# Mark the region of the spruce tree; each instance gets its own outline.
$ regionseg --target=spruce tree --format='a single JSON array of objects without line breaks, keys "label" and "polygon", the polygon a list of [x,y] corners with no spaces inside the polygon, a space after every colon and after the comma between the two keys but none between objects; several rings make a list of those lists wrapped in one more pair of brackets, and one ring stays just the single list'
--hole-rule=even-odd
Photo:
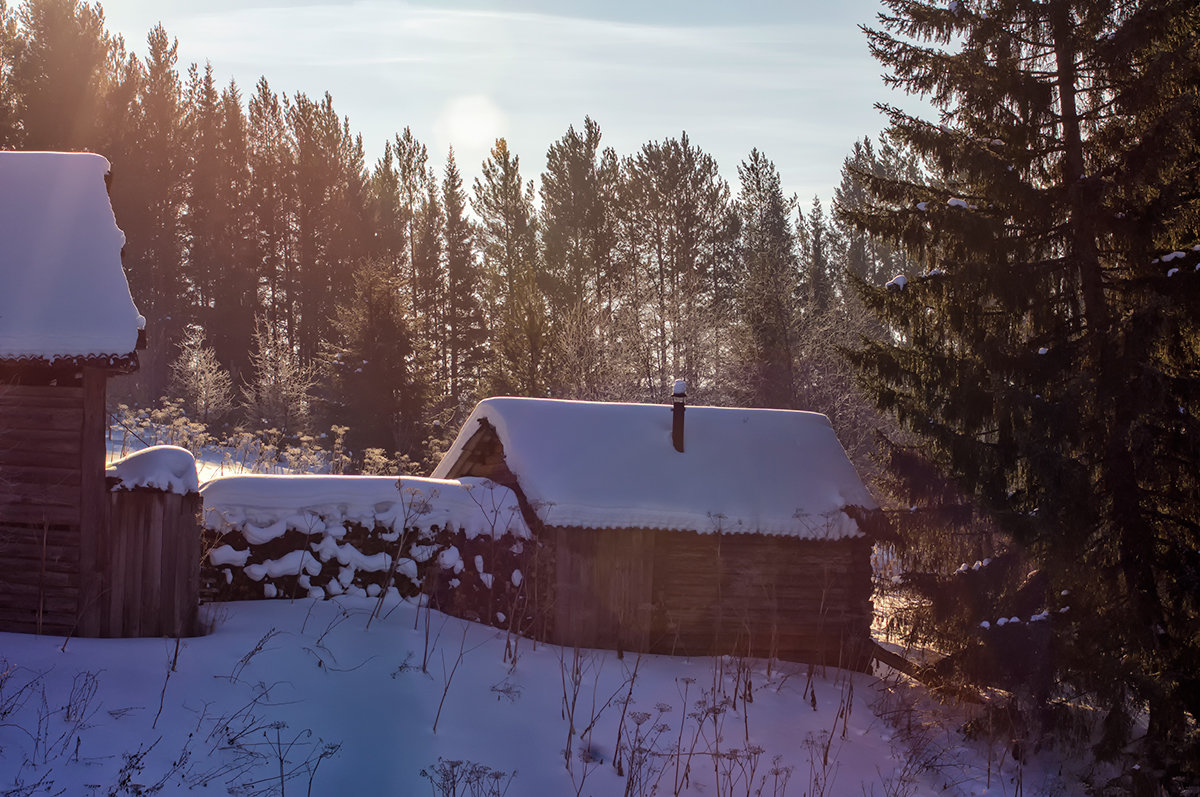
[{"label": "spruce tree", "polygon": [[[428,164],[427,148],[415,138],[410,128],[406,127],[402,133],[395,136],[392,148],[395,155],[399,219],[407,245],[407,270],[404,276],[410,296],[410,309],[415,319],[426,319],[432,311],[432,297],[423,293],[422,286],[428,284],[429,280],[419,267],[423,257],[417,251],[422,247],[421,210],[429,195],[429,186],[437,183]],[[428,334],[428,329],[423,320],[418,329],[422,335]]]},{"label": "spruce tree", "polygon": [[420,456],[428,394],[427,378],[415,349],[398,278],[394,275],[390,264],[369,261],[354,272],[352,293],[336,312],[337,338],[328,345],[325,352],[327,421],[348,426],[347,443],[354,451],[374,447],[416,458]]},{"label": "spruce tree", "polygon": [[854,144],[850,155],[844,159],[839,186],[835,189],[833,210],[834,224],[838,237],[842,242],[843,268],[837,280],[845,295],[846,279],[857,278],[872,283],[884,283],[896,274],[909,270],[903,254],[878,237],[869,235],[854,225],[852,216],[870,202],[866,181],[870,179],[885,179],[895,181],[911,181],[919,179],[920,169],[910,156],[906,156],[885,135],[877,148],[868,137]]},{"label": "spruce tree", "polygon": [[[1192,2],[951,2],[946,5],[890,0],[879,29],[868,31],[872,51],[891,71],[892,84],[927,96],[941,111],[936,125],[889,107],[890,136],[922,158],[927,179],[865,176],[872,201],[847,215],[863,230],[902,248],[925,271],[882,286],[861,284],[862,296],[891,334],[862,348],[854,357],[879,407],[892,411],[920,442],[920,452],[903,458],[911,474],[928,467],[977,505],[1039,574],[1006,594],[1029,609],[1001,633],[994,622],[1016,603],[979,607],[993,613],[986,628],[976,625],[967,651],[1012,655],[1015,644],[1045,633],[1051,641],[1033,646],[1055,678],[1031,698],[1044,707],[1055,694],[1083,697],[1106,711],[1099,753],[1123,750],[1137,715],[1149,718],[1138,779],[1155,779],[1172,792],[1196,774],[1200,709],[1200,490],[1195,463],[1200,452],[1200,301],[1200,251],[1197,246],[1200,106],[1200,9]],[[968,668],[968,674],[994,681],[1005,667]],[[1009,671],[1030,672],[1031,663],[1017,655]]]},{"label": "spruce tree", "polygon": [[203,71],[194,63],[189,68],[184,102],[186,107],[184,122],[186,149],[189,159],[186,211],[184,226],[187,245],[186,273],[188,277],[193,316],[203,325],[214,306],[216,285],[223,280],[223,264],[219,244],[219,205],[234,198],[222,195],[221,176],[220,126],[221,104],[211,63],[206,63]]},{"label": "spruce tree", "polygon": [[533,182],[523,183],[519,158],[509,150],[504,138],[497,140],[482,168],[482,175],[474,181],[471,203],[478,220],[476,234],[484,275],[484,300],[493,352],[489,360],[487,392],[493,394],[544,395],[548,382],[550,331],[548,306],[544,292],[548,282],[537,247],[537,232]]},{"label": "spruce tree", "polygon": [[450,397],[449,389],[446,327],[445,320],[447,302],[443,231],[444,212],[441,195],[441,187],[432,169],[428,169],[421,185],[421,195],[415,208],[410,238],[412,291],[416,302],[413,309],[413,316],[417,329],[417,342],[424,350],[424,356],[439,388],[438,395],[444,399]]},{"label": "spruce tree", "polygon": [[790,217],[794,202],[784,198],[779,174],[774,163],[755,148],[739,166],[740,192],[735,205],[739,222],[738,255],[738,314],[742,340],[742,359],[746,373],[746,393],[740,398],[751,406],[785,408],[794,406],[796,385],[794,357],[800,286],[796,236]]},{"label": "spruce tree", "polygon": [[322,342],[330,340],[333,310],[347,296],[352,269],[361,251],[365,234],[366,174],[361,139],[350,132],[348,121],[338,117],[328,93],[318,102],[301,93],[283,104],[288,127],[288,142],[294,166],[291,195],[293,214],[291,229],[295,239],[289,265],[294,270],[299,317],[295,330],[300,356],[307,362],[318,354]]},{"label": "spruce tree", "polygon": [[475,257],[470,221],[467,215],[467,200],[452,148],[447,158],[442,185],[443,226],[446,285],[445,319],[447,383],[450,398],[460,402],[473,396],[482,363],[486,333],[479,295],[481,285],[480,270]]},{"label": "spruce tree", "polygon": [[147,35],[148,52],[139,83],[127,151],[137,155],[115,163],[112,193],[114,211],[127,237],[123,261],[130,278],[131,290],[141,313],[147,318],[148,351],[143,354],[138,378],[144,383],[148,401],[160,396],[167,383],[169,363],[186,325],[188,303],[183,268],[185,237],[182,221],[187,195],[187,161],[183,130],[183,94],[177,67],[177,42],[158,24]]},{"label": "spruce tree", "polygon": [[387,264],[392,274],[397,280],[401,278],[407,250],[407,233],[399,200],[399,180],[392,143],[388,140],[385,144],[384,152],[372,171],[367,185],[368,195],[368,207],[371,234],[368,238],[367,245],[372,258]]},{"label": "spruce tree", "polygon": [[248,103],[247,136],[247,160],[251,176],[248,193],[251,262],[257,285],[261,285],[264,305],[261,324],[272,330],[283,330],[289,339],[295,340],[296,292],[289,253],[291,246],[290,199],[294,168],[282,103],[265,78],[260,78]]},{"label": "spruce tree", "polygon": [[115,42],[105,30],[103,11],[99,4],[82,3],[77,0],[26,0],[15,12],[20,33],[5,42],[4,54],[9,60],[6,77],[21,121],[19,143],[22,148],[36,150],[85,150],[95,148],[100,134],[96,124],[104,107],[110,57],[114,54]]},{"label": "spruce tree", "polygon": [[807,218],[801,218],[797,226],[803,228],[802,243],[803,251],[802,266],[806,285],[807,311],[821,313],[830,309],[836,299],[837,269],[834,260],[837,247],[834,230],[829,224],[819,197],[815,195]]},{"label": "spruce tree", "polygon": [[219,202],[214,212],[214,226],[221,277],[214,286],[211,324],[214,349],[236,379],[248,370],[248,358],[253,339],[254,321],[261,313],[255,254],[251,186],[252,175],[249,164],[248,123],[237,84],[231,80],[220,96],[218,191]]}]

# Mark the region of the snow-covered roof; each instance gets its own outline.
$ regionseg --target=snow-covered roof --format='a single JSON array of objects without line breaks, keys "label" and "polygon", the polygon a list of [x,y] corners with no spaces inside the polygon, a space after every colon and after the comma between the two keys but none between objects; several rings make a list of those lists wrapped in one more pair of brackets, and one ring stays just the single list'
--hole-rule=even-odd
[{"label": "snow-covered roof", "polygon": [[292,529],[308,534],[328,533],[336,537],[344,533],[343,523],[356,522],[369,527],[380,525],[396,530],[411,526],[463,529],[469,537],[485,536],[500,537],[507,531],[522,539],[530,536],[511,490],[482,479],[446,480],[414,477],[378,476],[272,475],[238,475],[216,478],[202,486],[206,527],[223,530],[237,528],[251,544],[262,544]]},{"label": "snow-covered roof", "polygon": [[544,524],[560,527],[633,528],[757,533],[831,540],[863,534],[846,509],[850,506],[872,511],[878,507],[856,473],[826,416],[811,412],[690,406],[685,413],[685,452],[677,452],[672,445],[672,408],[668,405],[603,403],[521,398],[490,398],[479,403],[433,475],[438,478],[450,474],[483,420],[493,426],[503,447],[507,466]]},{"label": "snow-covered roof", "polygon": [[104,181],[110,165],[104,157],[90,153],[0,152],[0,295],[0,359],[39,359],[123,357],[135,351],[139,329],[144,323],[133,302],[121,262],[124,234],[117,228]]}]

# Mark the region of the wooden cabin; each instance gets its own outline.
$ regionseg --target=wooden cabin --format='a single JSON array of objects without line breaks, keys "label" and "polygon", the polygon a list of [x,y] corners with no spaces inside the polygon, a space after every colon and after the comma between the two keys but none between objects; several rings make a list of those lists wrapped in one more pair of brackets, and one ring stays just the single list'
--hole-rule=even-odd
[{"label": "wooden cabin", "polygon": [[433,476],[441,478],[486,477],[513,488],[539,545],[536,571],[545,593],[537,597],[545,620],[540,636],[559,644],[682,655],[737,654],[865,668],[872,612],[870,550],[883,518],[823,415],[796,411],[603,403],[495,397],[478,404]]},{"label": "wooden cabin", "polygon": [[105,480],[106,382],[110,377],[136,370],[138,341],[144,322],[134,305],[120,260],[124,237],[116,225],[106,190],[109,163],[99,155],[82,153],[0,152],[0,575],[0,630],[88,635],[101,634],[104,585],[98,575],[106,550],[109,498]]}]

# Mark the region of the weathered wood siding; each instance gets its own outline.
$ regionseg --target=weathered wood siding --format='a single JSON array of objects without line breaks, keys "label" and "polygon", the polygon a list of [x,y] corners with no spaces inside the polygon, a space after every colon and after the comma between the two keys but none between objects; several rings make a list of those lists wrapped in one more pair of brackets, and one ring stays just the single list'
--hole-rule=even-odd
[{"label": "weathered wood siding", "polygon": [[0,525],[0,630],[31,633],[69,633],[75,626],[79,600],[78,527],[21,525],[5,523]]},{"label": "weathered wood siding", "polygon": [[0,631],[91,636],[156,636],[194,633],[198,602],[200,543],[198,495],[182,496],[150,490],[110,493],[105,482],[105,371],[85,365],[77,385],[0,384]]},{"label": "weathered wood siding", "polygon": [[102,619],[105,596],[101,575],[108,545],[109,500],[105,472],[106,453],[105,438],[107,427],[106,392],[107,375],[97,368],[83,368],[83,410],[80,449],[80,570],[81,574],[78,635],[91,637],[107,635]]},{"label": "weathered wood siding", "polygon": [[867,540],[815,541],[747,534],[724,535],[637,529],[601,530],[557,527],[546,532],[554,553],[551,641],[561,644],[682,655],[736,654],[815,662],[858,668],[864,667],[871,615],[869,547]]},{"label": "weathered wood siding", "polygon": [[0,524],[77,526],[80,520],[81,454],[84,407],[84,388],[78,387],[15,385],[0,385]]},{"label": "weathered wood siding", "polygon": [[871,581],[868,541],[862,539],[825,541],[747,534],[725,535],[685,532],[657,532],[654,561],[654,603],[656,609],[651,651],[681,655],[696,655],[732,653],[862,668],[869,634]]},{"label": "weathered wood siding", "polygon": [[655,532],[641,529],[600,530],[592,529],[559,528],[548,530],[554,551],[555,583],[551,599],[555,642],[568,646],[599,647],[621,650],[647,650],[651,644],[651,620],[653,612]]},{"label": "weathered wood siding", "polygon": [[182,495],[150,489],[114,490],[110,495],[110,509],[107,552],[99,561],[100,618],[99,635],[117,637],[186,636],[196,633],[200,586],[201,537],[201,497],[197,494]]},{"label": "weathered wood siding", "polygon": [[80,534],[82,475],[81,458],[85,390],[82,386],[67,386],[0,384],[0,629],[19,632],[68,633],[76,628],[81,595]]}]

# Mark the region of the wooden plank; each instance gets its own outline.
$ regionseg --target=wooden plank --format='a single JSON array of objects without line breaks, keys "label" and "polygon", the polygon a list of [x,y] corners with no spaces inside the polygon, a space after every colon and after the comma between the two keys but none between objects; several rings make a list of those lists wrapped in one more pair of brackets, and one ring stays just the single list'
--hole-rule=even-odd
[{"label": "wooden plank", "polygon": [[38,505],[78,507],[80,491],[79,486],[53,484],[6,484],[0,481],[0,506],[33,506]]},{"label": "wooden plank", "polygon": [[119,613],[113,634],[123,637],[137,636],[134,620],[141,597],[141,581],[140,577],[142,565],[140,556],[144,548],[145,527],[148,522],[148,507],[145,494],[140,491],[130,491],[124,496],[127,506],[125,525],[121,532],[122,536],[121,578],[117,580],[114,572],[114,594],[119,595],[117,602]]},{"label": "wooden plank", "polygon": [[111,507],[109,523],[108,580],[108,595],[104,602],[105,615],[103,632],[104,636],[121,637],[123,632],[123,610],[125,594],[125,581],[127,577],[128,530],[136,520],[136,504],[132,499],[135,494],[128,491],[116,491],[110,494]]},{"label": "wooden plank", "polygon": [[5,557],[4,566],[6,570],[4,577],[4,584],[26,585],[37,586],[43,584],[50,589],[57,589],[63,587],[79,588],[79,575],[75,567],[68,570],[60,569],[51,569],[49,561],[45,570],[40,569],[36,560],[10,560]]},{"label": "wooden plank", "polygon": [[[34,577],[43,570],[43,564],[39,552],[28,550],[22,552],[22,556],[11,556],[0,550],[4,569],[3,580],[21,581]],[[78,576],[78,564],[70,560],[51,558],[48,554],[44,564],[45,573]]]},{"label": "wooden plank", "polygon": [[[82,388],[77,380],[61,379],[54,375],[56,384],[48,384],[32,382],[25,382],[18,379],[4,382],[0,388],[0,395],[20,397],[34,397],[41,394],[68,396],[81,394]],[[14,369],[15,373],[20,373],[21,369]]]},{"label": "wooden plank", "polygon": [[43,635],[64,636],[72,632],[74,625],[74,617],[73,612],[69,614],[44,614],[39,624],[36,610],[8,609],[0,606],[0,631],[19,633],[35,634],[39,632]]},{"label": "wooden plank", "polygon": [[38,404],[0,407],[0,430],[18,429],[78,432],[82,425],[83,413],[83,406],[46,406],[38,402]]},{"label": "wooden plank", "polygon": [[38,593],[0,593],[4,597],[0,602],[0,616],[36,618],[41,604],[43,620],[54,618],[73,623],[75,615],[74,607],[76,598],[73,594],[67,594],[61,597],[47,596],[43,604],[40,600]]},{"label": "wooden plank", "polygon": [[180,567],[179,557],[180,496],[172,493],[164,493],[156,497],[162,509],[162,520],[159,539],[160,553],[158,570],[161,598],[157,605],[147,606],[153,616],[153,627],[150,633],[155,636],[168,635],[178,635],[174,630],[178,624],[177,618],[180,596],[176,588]]},{"label": "wooden plank", "polygon": [[202,525],[200,519],[202,515],[202,498],[198,495],[190,495],[185,498],[183,519],[185,523],[184,534],[184,564],[185,570],[183,611],[180,633],[184,635],[194,635],[199,633],[198,618],[200,598],[200,562],[203,554]]},{"label": "wooden plank", "polygon": [[37,447],[46,452],[59,453],[70,453],[78,451],[80,447],[80,431],[48,430],[17,428],[5,428],[0,436],[0,451],[17,451]]},{"label": "wooden plank", "polygon": [[0,523],[18,523],[39,524],[45,522],[53,525],[78,526],[80,514],[78,505],[69,506],[47,505],[29,502],[16,503],[0,499]]},{"label": "wooden plank", "polygon": [[149,505],[149,522],[146,530],[145,541],[146,545],[140,577],[143,584],[142,602],[138,604],[138,636],[157,636],[158,632],[155,622],[157,611],[163,600],[162,583],[163,544],[165,507],[161,495],[149,493],[145,496]]},{"label": "wooden plank", "polygon": [[31,548],[39,558],[44,548],[48,556],[58,559],[68,558],[77,561],[78,555],[78,543],[77,534],[67,535],[61,532],[53,531],[42,532],[32,528],[26,533],[17,534],[0,531],[0,553],[20,551]]},{"label": "wooden plank", "polygon": [[861,603],[856,597],[860,588],[869,590],[869,567],[856,566],[851,545],[743,535],[712,535],[707,538],[685,534],[663,534],[656,552],[656,597],[661,615],[655,629],[654,648],[666,652],[670,646],[693,654],[754,651],[759,654],[803,652],[812,657],[825,657],[831,642],[853,637],[856,627],[849,607]]},{"label": "wooden plank", "polygon": [[22,465],[9,465],[0,469],[0,479],[6,492],[17,495],[27,493],[30,489],[45,485],[70,488],[78,491],[81,479],[80,471],[76,468],[57,468],[29,467]]},{"label": "wooden plank", "polygon": [[79,468],[77,445],[68,447],[66,451],[53,451],[31,444],[21,447],[13,447],[4,434],[0,431],[0,473],[12,468],[23,467],[73,470],[77,472]]},{"label": "wooden plank", "polygon": [[126,550],[126,563],[125,594],[122,618],[122,637],[136,637],[141,635],[140,622],[141,608],[145,599],[144,591],[145,581],[143,577],[146,566],[146,553],[150,530],[151,508],[148,494],[139,492],[134,496],[138,507],[136,523],[128,529],[128,546]]},{"label": "wooden plank", "polygon": [[0,605],[11,607],[21,607],[37,609],[39,605],[44,605],[46,611],[61,611],[73,613],[78,597],[78,589],[68,586],[55,590],[42,590],[41,585],[7,582],[0,586]]},{"label": "wooden plank", "polygon": [[82,403],[83,388],[78,386],[36,385],[0,384],[0,404],[25,404],[32,401],[47,404],[78,404]]},{"label": "wooden plank", "polygon": [[95,367],[83,367],[83,408],[80,447],[81,482],[79,492],[80,512],[80,569],[83,579],[81,585],[79,635],[87,637],[97,636],[100,631],[103,595],[103,554],[107,541],[107,529],[109,510],[109,495],[104,476],[106,451],[105,442],[107,415],[105,404],[106,374]]},{"label": "wooden plank", "polygon": [[165,591],[166,597],[162,621],[164,634],[172,636],[186,636],[186,614],[191,601],[188,594],[190,581],[189,562],[191,553],[190,534],[199,532],[191,528],[192,524],[187,516],[191,502],[184,496],[175,495],[168,507],[168,514],[171,519],[168,537],[164,542],[164,551],[169,544],[171,556],[165,567],[164,577],[169,576],[169,590]]},{"label": "wooden plank", "polygon": [[186,510],[185,514],[186,526],[185,546],[186,564],[186,579],[185,583],[186,597],[185,609],[180,633],[184,635],[194,635],[199,633],[200,571],[200,564],[204,548],[202,536],[201,512],[203,504],[201,495],[188,495],[185,501]]}]

